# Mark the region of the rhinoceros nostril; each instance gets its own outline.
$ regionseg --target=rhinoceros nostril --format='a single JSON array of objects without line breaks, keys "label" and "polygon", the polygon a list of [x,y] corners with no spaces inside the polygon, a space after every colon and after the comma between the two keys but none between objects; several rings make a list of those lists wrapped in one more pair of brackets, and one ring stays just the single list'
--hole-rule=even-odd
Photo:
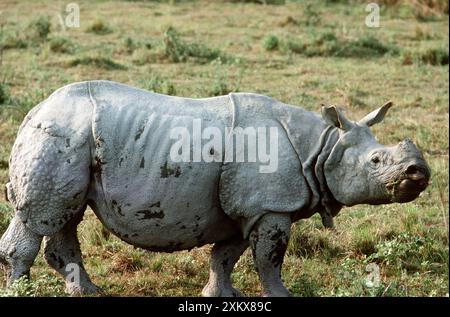
[{"label": "rhinoceros nostril", "polygon": [[429,174],[426,169],[416,165],[410,165],[407,169],[405,173],[406,173],[406,177],[411,180],[421,183],[423,182],[427,182],[428,178],[429,178]]},{"label": "rhinoceros nostril", "polygon": [[411,175],[409,174],[413,174],[419,171],[418,167],[415,165],[410,165],[406,170],[406,174]]}]

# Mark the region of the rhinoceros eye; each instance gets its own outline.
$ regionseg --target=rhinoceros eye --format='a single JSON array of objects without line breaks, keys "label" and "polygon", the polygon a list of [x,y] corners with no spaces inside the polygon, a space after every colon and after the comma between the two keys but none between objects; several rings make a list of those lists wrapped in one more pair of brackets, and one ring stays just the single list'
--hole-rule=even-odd
[{"label": "rhinoceros eye", "polygon": [[379,156],[375,155],[371,158],[372,163],[377,164],[381,161],[380,160]]}]

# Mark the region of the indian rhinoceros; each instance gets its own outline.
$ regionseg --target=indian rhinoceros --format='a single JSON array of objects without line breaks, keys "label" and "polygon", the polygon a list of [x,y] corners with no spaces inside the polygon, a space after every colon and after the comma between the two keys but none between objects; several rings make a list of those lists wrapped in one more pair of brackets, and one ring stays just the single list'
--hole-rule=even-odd
[{"label": "indian rhinoceros", "polygon": [[[230,273],[239,258],[250,244],[264,296],[283,296],[290,295],[279,277],[293,222],[320,213],[326,226],[333,226],[332,219],[342,207],[360,204],[383,204],[412,201],[428,186],[430,170],[421,153],[409,139],[391,148],[378,144],[369,127],[383,120],[390,106],[389,102],[356,122],[348,120],[336,106],[322,106],[322,117],[299,107],[291,106],[265,96],[249,93],[231,93],[225,96],[202,99],[182,98],[153,93],[108,81],[89,81],[72,84],[59,89],[29,112],[20,127],[10,158],[10,178],[7,184],[7,197],[15,209],[15,215],[0,241],[0,259],[9,269],[7,286],[28,272],[45,238],[44,256],[49,265],[65,277],[67,291],[73,295],[100,291],[91,281],[83,266],[77,232],[77,227],[87,206],[91,207],[104,226],[126,242],[143,249],[168,252],[189,249],[213,243],[209,280],[201,294],[205,296],[241,296],[240,292],[232,287]],[[236,130],[248,140],[244,149],[254,150],[265,148],[265,153],[258,152],[257,159],[249,152],[244,160],[237,160],[243,149],[234,150],[229,144],[238,143]],[[69,276],[68,265],[79,266],[79,279]],[[267,162],[267,150],[275,150],[274,162]],[[173,149],[174,143],[185,145],[184,152]],[[180,132],[191,132],[192,140],[184,138]],[[258,147],[251,139],[257,130]],[[223,138],[218,143],[212,136]]]}]

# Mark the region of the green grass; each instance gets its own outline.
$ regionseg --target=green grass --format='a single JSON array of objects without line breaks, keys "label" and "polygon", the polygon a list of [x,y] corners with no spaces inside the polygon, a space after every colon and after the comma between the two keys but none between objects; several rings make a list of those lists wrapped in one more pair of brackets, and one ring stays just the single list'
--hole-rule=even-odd
[{"label": "green grass", "polygon": [[[80,0],[82,28],[62,30],[53,16],[53,2],[26,0],[1,6],[5,20],[0,21],[0,44],[3,49],[0,68],[0,234],[5,230],[12,216],[12,208],[3,196],[3,189],[8,180],[8,159],[19,125],[28,111],[60,86],[76,81],[95,79],[109,79],[156,92],[189,97],[206,97],[237,91],[261,93],[312,111],[319,111],[321,103],[342,105],[350,118],[356,120],[388,100],[395,102],[385,121],[373,129],[380,143],[392,145],[410,136],[421,148],[432,169],[431,186],[412,203],[380,206],[357,206],[343,209],[336,219],[336,231],[324,230],[317,215],[294,224],[282,274],[285,284],[295,296],[444,296],[449,293],[448,272],[448,199],[449,143],[448,16],[405,4],[383,7],[380,29],[369,29],[364,26],[365,12],[359,2],[348,5],[348,1],[284,1],[279,5],[262,5],[256,1],[93,1]],[[114,296],[198,296],[208,279],[210,246],[170,254],[147,252],[133,248],[106,231],[89,209],[78,230],[86,268],[95,283]],[[64,282],[43,260],[41,251],[31,271],[32,281],[21,281],[11,291],[0,291],[0,296],[64,296]],[[248,249],[238,262],[232,276],[234,285],[247,295],[258,296],[261,290],[251,255]],[[367,284],[367,266],[374,262],[380,269],[380,285],[376,287]],[[0,270],[0,290],[4,287],[4,273]]]}]

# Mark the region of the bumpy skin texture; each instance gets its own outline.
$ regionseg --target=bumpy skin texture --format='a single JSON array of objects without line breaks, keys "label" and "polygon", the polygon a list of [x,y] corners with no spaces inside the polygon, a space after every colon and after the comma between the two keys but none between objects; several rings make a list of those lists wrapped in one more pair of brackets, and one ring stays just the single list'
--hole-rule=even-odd
[{"label": "bumpy skin texture", "polygon": [[[324,107],[322,117],[297,107],[287,105],[265,96],[243,93],[205,99],[194,99],[164,96],[106,81],[75,83],[58,90],[29,113],[21,126],[11,154],[10,167],[10,181],[7,185],[8,198],[16,210],[15,217],[0,241],[0,261],[10,268],[9,284],[28,272],[45,236],[45,260],[66,279],[67,291],[72,294],[94,293],[100,291],[91,281],[83,266],[76,229],[88,204],[105,226],[124,241],[147,250],[170,252],[215,243],[211,257],[210,278],[202,293],[206,296],[241,296],[240,292],[232,287],[230,277],[234,265],[247,247],[251,247],[265,296],[289,296],[279,277],[292,223],[320,212],[325,227],[333,227],[333,219],[343,206],[364,203],[374,204],[412,201],[426,186],[431,173],[422,156],[412,142],[405,141],[395,147],[387,148],[377,144],[368,127],[382,120],[391,104],[386,104],[358,122],[349,122],[336,107]],[[209,148],[210,157],[220,159],[214,162],[173,162],[169,154],[174,141],[168,137],[174,127],[183,127],[192,132],[196,118],[201,121],[202,129],[215,126],[227,137],[227,128],[274,127],[278,130],[278,168],[272,173],[260,173],[261,162],[225,162],[224,143],[221,149]],[[73,278],[68,267],[78,266],[78,279]]]}]

